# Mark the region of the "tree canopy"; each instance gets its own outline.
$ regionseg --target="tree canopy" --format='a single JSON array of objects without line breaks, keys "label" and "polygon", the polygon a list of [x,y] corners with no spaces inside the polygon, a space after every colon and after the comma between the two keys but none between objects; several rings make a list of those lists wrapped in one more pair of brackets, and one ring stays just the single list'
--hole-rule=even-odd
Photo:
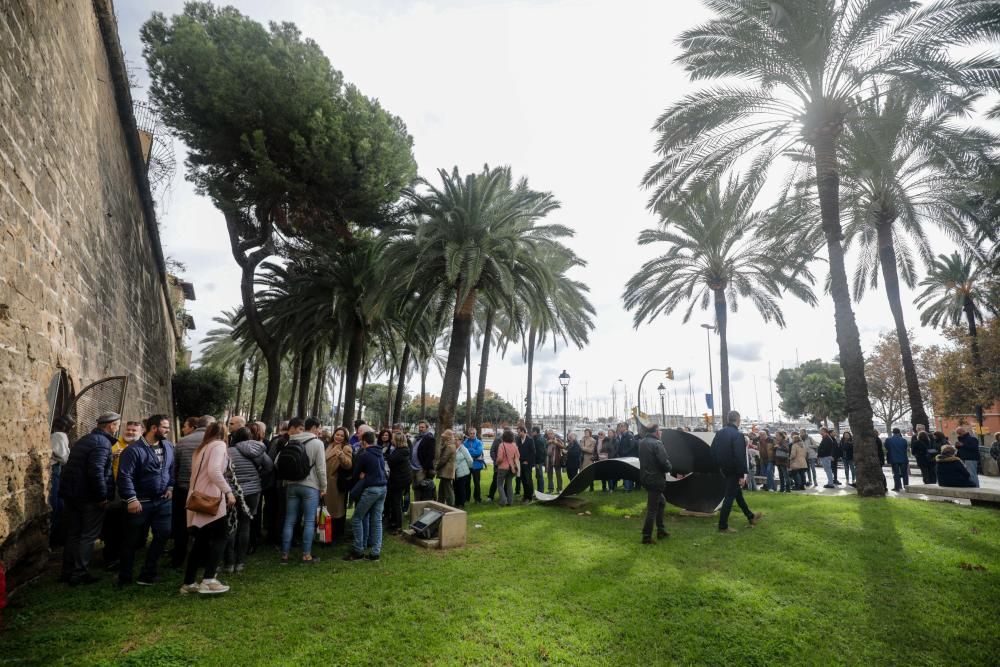
[{"label": "tree canopy", "polygon": [[782,369],[775,378],[776,389],[781,399],[779,406],[782,411],[792,417],[806,416],[811,423],[820,424],[828,419],[835,422],[843,421],[846,416],[846,400],[844,394],[844,379],[843,372],[839,364],[826,362],[817,359],[808,361],[793,369]]}]

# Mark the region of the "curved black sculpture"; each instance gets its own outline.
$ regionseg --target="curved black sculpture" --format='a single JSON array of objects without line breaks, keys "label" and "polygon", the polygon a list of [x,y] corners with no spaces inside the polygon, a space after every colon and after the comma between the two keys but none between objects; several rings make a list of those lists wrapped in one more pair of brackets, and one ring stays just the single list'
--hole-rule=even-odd
[{"label": "curved black sculpture", "polygon": [[[724,497],[724,479],[717,469],[709,445],[696,436],[686,432],[674,430],[661,430],[661,436],[673,469],[673,474],[666,476],[667,484],[664,491],[666,502],[689,511],[710,513],[715,511]],[[570,481],[558,495],[545,494],[536,490],[534,498],[541,503],[557,503],[588,489],[593,481],[616,479],[638,481],[640,469],[638,458],[630,457],[602,460],[591,464]],[[672,475],[682,476],[679,480]]]}]

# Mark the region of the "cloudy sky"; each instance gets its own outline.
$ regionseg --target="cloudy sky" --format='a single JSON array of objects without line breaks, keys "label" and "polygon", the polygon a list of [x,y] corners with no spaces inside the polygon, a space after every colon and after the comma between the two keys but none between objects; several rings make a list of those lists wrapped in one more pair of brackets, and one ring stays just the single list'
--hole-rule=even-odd
[{"label": "cloudy sky", "polygon": [[[344,77],[404,119],[414,139],[420,174],[433,178],[437,168],[479,170],[484,163],[511,165],[516,175],[527,175],[533,188],[552,191],[563,205],[551,218],[577,231],[570,244],[589,264],[576,275],[589,285],[598,316],[590,344],[582,350],[549,347],[536,355],[535,375],[540,409],[558,392],[558,374],[565,368],[571,376],[570,400],[586,399],[603,414],[616,380],[620,406],[623,383],[633,395],[641,375],[649,368],[672,366],[676,379],[670,386],[668,412],[703,413],[709,382],[706,331],[698,325],[714,321],[711,312],[696,313],[686,326],[680,312],[635,330],[620,301],[624,283],[651,252],[635,245],[640,230],[656,225],[638,183],[654,158],[651,124],[664,108],[693,87],[673,60],[678,53],[673,39],[683,30],[705,19],[708,13],[697,2],[434,0],[419,3],[400,0],[284,1],[241,0],[233,3],[256,21],[291,20],[319,44]],[[728,319],[733,405],[747,416],[768,418],[779,399],[769,391],[768,374],[811,358],[832,359],[837,352],[831,301],[824,296],[816,309],[789,297],[782,302],[788,329],[763,323],[748,303]],[[187,278],[195,284],[198,300],[189,305],[198,327],[191,339],[196,353],[214,315],[239,303],[237,266],[231,256],[222,216],[183,179],[181,161],[170,193],[162,199],[160,221],[166,254],[187,264]],[[117,3],[121,41],[141,86],[146,80],[138,29],[154,10],[169,14],[182,11],[182,0],[129,1]],[[488,386],[515,403],[525,395],[526,370],[518,349],[491,365]],[[868,349],[881,332],[891,330],[891,318],[882,293],[874,293],[855,306],[864,348]],[[906,315],[919,344],[938,341],[934,331],[920,328],[916,309],[910,305]],[[656,401],[655,387],[662,377],[652,373],[643,388],[648,401]],[[712,335],[712,361],[718,393],[718,338]],[[440,391],[439,378],[428,382],[431,394]],[[912,295],[904,290],[903,303],[912,305]],[[419,376],[409,386],[419,391]]]}]

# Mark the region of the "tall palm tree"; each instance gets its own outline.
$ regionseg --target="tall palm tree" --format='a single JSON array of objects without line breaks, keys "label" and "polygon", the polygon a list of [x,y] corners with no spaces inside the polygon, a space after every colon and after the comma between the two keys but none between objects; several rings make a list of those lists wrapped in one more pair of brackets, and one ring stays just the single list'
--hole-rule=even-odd
[{"label": "tall palm tree", "polygon": [[765,214],[752,208],[764,182],[764,169],[756,169],[743,180],[732,174],[724,185],[718,181],[688,194],[683,200],[661,204],[661,229],[643,231],[639,238],[640,246],[664,242],[668,247],[664,254],[646,262],[627,283],[623,297],[626,310],[636,310],[633,321],[635,327],[660,315],[668,315],[684,303],[688,303],[682,322],[688,323],[696,304],[704,310],[713,304],[720,349],[720,386],[722,414],[727,415],[731,408],[730,393],[727,319],[729,311],[736,312],[740,298],[749,299],[765,322],[773,320],[782,328],[785,322],[778,300],[785,291],[811,304],[817,303],[809,286],[813,281],[802,252],[781,242],[766,242],[759,233]]},{"label": "tall palm tree", "polygon": [[986,163],[999,138],[985,130],[958,126],[952,121],[958,115],[967,115],[978,95],[929,100],[912,91],[896,89],[857,103],[857,113],[848,120],[838,153],[846,175],[841,205],[849,217],[844,230],[848,246],[855,241],[862,247],[854,277],[855,299],[860,299],[867,286],[877,287],[880,269],[898,338],[913,425],[928,423],[900,298],[900,280],[911,289],[917,286],[918,262],[928,265],[934,258],[925,230],[926,223],[935,224],[957,243],[966,243],[971,236],[965,219],[974,213],[963,195],[965,183],[973,177],[978,165]]},{"label": "tall palm tree", "polygon": [[[977,322],[982,323],[983,319],[982,306],[990,302],[984,278],[977,267],[976,258],[969,256],[964,258],[955,252],[948,256],[941,254],[932,264],[925,279],[919,285],[925,288],[916,298],[915,303],[921,310],[921,324],[934,326],[947,325],[957,326],[963,317],[966,319],[974,368],[978,374],[983,370],[977,335]],[[983,424],[983,405],[975,405],[977,422],[981,428]]]},{"label": "tall palm tree", "polygon": [[995,27],[994,3],[947,0],[920,5],[908,0],[810,0],[711,2],[713,19],[680,35],[681,55],[677,58],[693,79],[718,81],[716,85],[689,94],[667,109],[656,122],[660,160],[648,170],[643,184],[654,191],[649,205],[655,209],[699,183],[709,183],[748,154],[774,156],[793,151],[813,164],[829,264],[837,338],[859,474],[858,492],[862,495],[884,495],[887,486],[876,459],[875,432],[858,329],[853,310],[842,245],[839,192],[841,168],[837,149],[847,120],[859,99],[868,99],[879,84],[904,83],[928,93],[994,86],[999,61],[993,53],[959,60],[952,54],[954,47],[992,38]]},{"label": "tall palm tree", "polygon": [[425,180],[420,181],[421,189],[408,192],[415,218],[394,230],[396,241],[387,253],[389,266],[409,267],[404,275],[407,283],[422,288],[421,301],[454,299],[449,349],[439,407],[438,429],[450,428],[454,420],[476,304],[484,291],[492,292],[498,302],[511,303],[517,293],[531,289],[546,291],[552,282],[546,266],[534,260],[540,249],[558,244],[558,239],[571,235],[569,228],[558,225],[535,225],[537,221],[560,205],[551,194],[531,190],[524,179],[515,184],[509,167],[491,168],[486,165],[481,173],[462,176],[456,167],[450,172],[439,170],[442,186],[438,189]]}]

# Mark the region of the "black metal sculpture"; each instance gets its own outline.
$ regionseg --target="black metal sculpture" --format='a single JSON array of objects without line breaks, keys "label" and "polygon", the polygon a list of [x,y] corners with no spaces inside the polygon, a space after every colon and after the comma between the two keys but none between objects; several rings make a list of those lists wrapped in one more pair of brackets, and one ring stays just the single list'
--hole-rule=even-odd
[{"label": "black metal sculpture", "polygon": [[[709,445],[696,436],[680,430],[666,429],[661,431],[661,436],[674,472],[666,477],[667,484],[663,494],[667,502],[689,511],[710,513],[715,511],[724,497],[724,479],[716,466]],[[557,496],[536,491],[535,498],[542,503],[558,503],[587,489],[596,480],[639,480],[639,463],[638,458],[630,457],[597,461],[580,471]]]}]

